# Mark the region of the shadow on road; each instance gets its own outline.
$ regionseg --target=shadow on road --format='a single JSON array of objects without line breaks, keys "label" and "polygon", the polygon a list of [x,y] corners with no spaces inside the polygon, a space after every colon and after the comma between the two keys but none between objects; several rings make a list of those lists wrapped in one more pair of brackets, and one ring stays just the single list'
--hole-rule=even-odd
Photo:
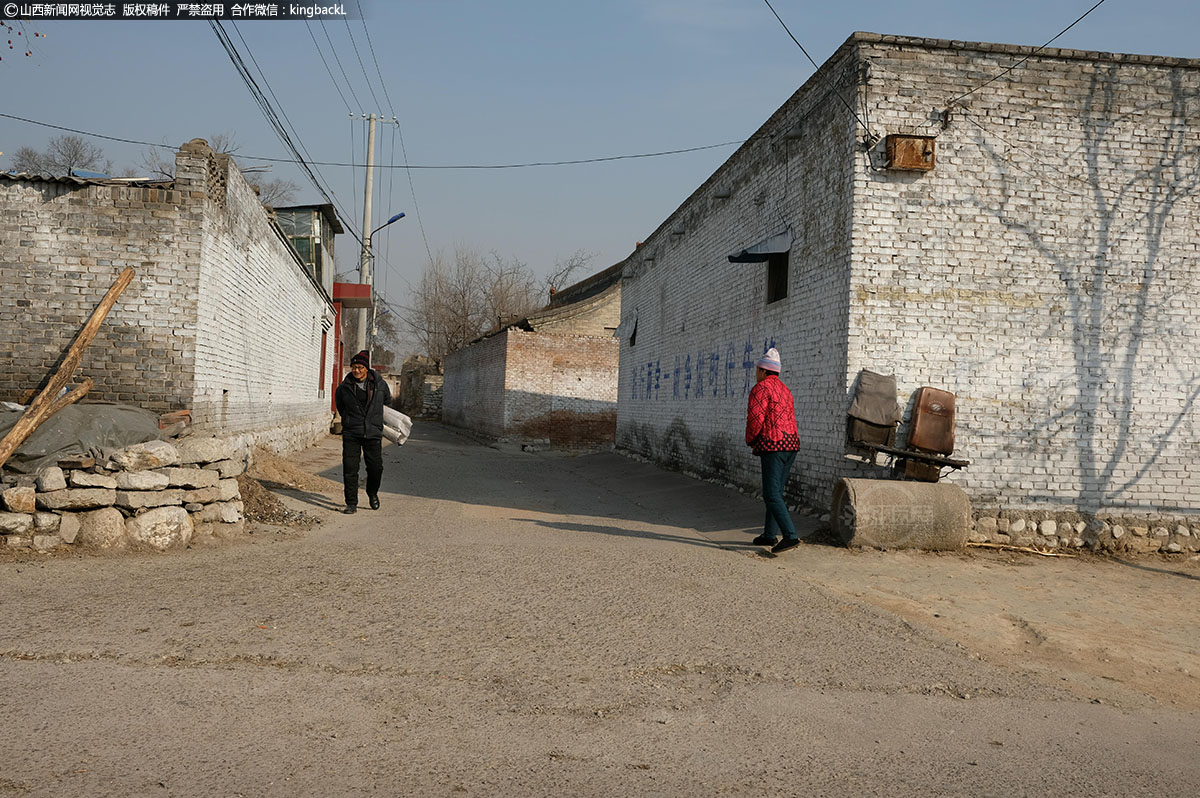
[{"label": "shadow on road", "polygon": [[[737,545],[718,543],[702,538],[696,538],[609,526],[563,522],[551,522],[530,518],[515,518],[511,520],[535,524],[546,528],[574,532],[592,533],[634,538],[654,539],[712,548],[730,548]],[[748,542],[740,545],[748,549],[757,549],[763,547],[753,546]],[[756,534],[758,530],[750,530],[749,534]]]},{"label": "shadow on road", "polygon": [[[418,420],[407,443],[402,446],[385,445],[382,493],[510,509],[552,515],[601,517],[637,524],[662,525],[694,530],[712,538],[708,544],[680,536],[677,541],[733,548],[750,547],[749,540],[760,532],[764,511],[761,500],[728,487],[696,479],[608,451],[574,454],[558,451],[524,452],[514,447],[491,447],[437,422]],[[573,521],[542,524],[569,530],[649,537],[650,533]],[[793,514],[797,530],[806,543],[826,544],[816,519]],[[321,472],[321,476],[341,482],[340,463]]]},{"label": "shadow on road", "polygon": [[1193,574],[1185,573],[1167,568],[1154,567],[1146,564],[1133,562],[1113,557],[1112,562],[1135,569],[1147,572],[1163,574],[1196,581],[1200,581],[1200,576]]},{"label": "shadow on road", "polygon": [[268,480],[259,480],[261,485],[272,492],[281,495],[324,509],[341,510],[343,505],[321,494],[302,490],[280,483]]}]

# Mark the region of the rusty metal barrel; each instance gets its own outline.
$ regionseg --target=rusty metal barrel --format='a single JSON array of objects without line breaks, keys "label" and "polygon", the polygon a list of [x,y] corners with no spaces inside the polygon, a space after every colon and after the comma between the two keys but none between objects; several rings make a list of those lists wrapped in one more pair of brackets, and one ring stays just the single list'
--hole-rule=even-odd
[{"label": "rusty metal barrel", "polygon": [[843,478],[836,483],[832,497],[831,520],[834,533],[848,546],[890,549],[955,550],[965,547],[971,524],[970,504],[965,492],[953,484],[892,480]]}]

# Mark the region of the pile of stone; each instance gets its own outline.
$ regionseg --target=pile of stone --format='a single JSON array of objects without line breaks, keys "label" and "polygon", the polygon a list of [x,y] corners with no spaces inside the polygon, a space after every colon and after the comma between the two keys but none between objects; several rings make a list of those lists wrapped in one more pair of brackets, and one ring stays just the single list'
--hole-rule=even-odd
[{"label": "pile of stone", "polygon": [[1087,549],[1115,553],[1187,553],[1200,551],[1200,519],[1168,516],[1084,517],[1077,513],[1056,513],[1041,511],[1006,511],[995,513],[977,511],[969,541],[980,543],[990,543],[1047,549]]},{"label": "pile of stone", "polygon": [[243,531],[243,508],[237,479],[250,465],[250,448],[242,439],[186,438],[176,441],[151,441],[115,451],[105,462],[91,462],[89,457],[67,468],[57,466],[46,468],[34,475],[6,475],[0,483],[0,532],[7,547],[49,551],[63,545],[80,545],[112,550],[133,548],[163,551],[188,545],[195,536],[227,536]]}]

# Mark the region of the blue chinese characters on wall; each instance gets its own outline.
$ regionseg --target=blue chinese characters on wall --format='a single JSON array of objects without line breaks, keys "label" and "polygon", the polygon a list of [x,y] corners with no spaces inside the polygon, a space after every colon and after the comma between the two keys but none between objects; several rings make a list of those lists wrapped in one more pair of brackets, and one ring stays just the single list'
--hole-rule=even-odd
[{"label": "blue chinese characters on wall", "polygon": [[[746,397],[754,383],[754,364],[760,355],[769,348],[777,346],[775,337],[763,340],[762,347],[757,347],[752,339],[746,339],[739,362],[736,356],[736,346],[732,341],[710,350],[701,349],[695,353],[675,354],[664,369],[663,358],[636,363],[632,369],[629,398],[634,401],[688,401],[737,397]],[[670,391],[665,390],[663,382],[670,382]]]}]

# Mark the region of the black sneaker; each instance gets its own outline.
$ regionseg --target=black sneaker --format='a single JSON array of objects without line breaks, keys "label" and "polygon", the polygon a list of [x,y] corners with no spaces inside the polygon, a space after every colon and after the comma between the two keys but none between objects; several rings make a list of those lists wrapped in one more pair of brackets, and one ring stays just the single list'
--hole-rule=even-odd
[{"label": "black sneaker", "polygon": [[782,540],[771,548],[771,554],[778,554],[790,550],[799,546],[800,542],[798,538],[796,539],[784,539]]},{"label": "black sneaker", "polygon": [[380,507],[380,502],[379,498],[376,494],[375,496],[369,496],[369,505],[372,510],[378,510]]},{"label": "black sneaker", "polygon": [[356,505],[349,505],[344,508],[342,512],[345,514],[352,514],[356,513],[357,509]]},{"label": "black sneaker", "polygon": [[768,536],[764,533],[759,535],[751,541],[751,545],[764,546],[774,546],[778,543],[778,539],[773,537]]}]

